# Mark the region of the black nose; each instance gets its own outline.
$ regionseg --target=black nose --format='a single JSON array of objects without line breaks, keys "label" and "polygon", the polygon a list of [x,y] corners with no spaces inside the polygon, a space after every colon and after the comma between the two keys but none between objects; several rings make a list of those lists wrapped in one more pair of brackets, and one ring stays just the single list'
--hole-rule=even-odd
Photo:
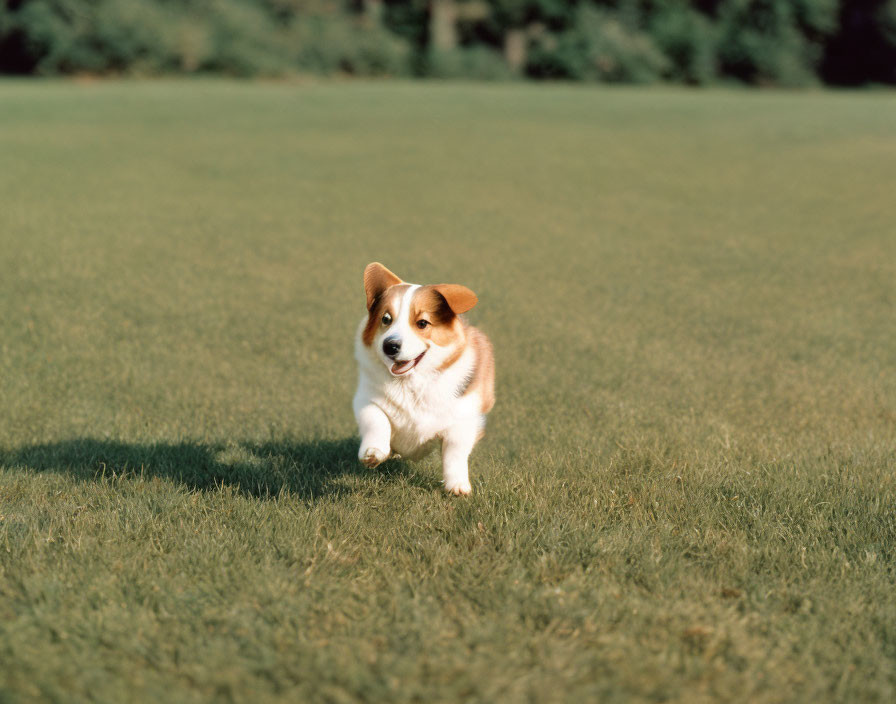
[{"label": "black nose", "polygon": [[388,357],[393,358],[399,353],[401,346],[400,340],[394,337],[390,337],[383,341],[383,351]]}]

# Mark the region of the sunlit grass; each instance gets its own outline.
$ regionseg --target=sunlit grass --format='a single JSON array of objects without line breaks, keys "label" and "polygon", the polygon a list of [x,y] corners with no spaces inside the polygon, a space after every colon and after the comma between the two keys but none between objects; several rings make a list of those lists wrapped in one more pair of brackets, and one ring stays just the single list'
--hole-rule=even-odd
[{"label": "sunlit grass", "polygon": [[[199,81],[164,83],[0,83],[0,603],[0,700],[220,701],[891,701],[896,693],[896,199],[896,99],[890,94],[802,94],[426,84],[259,84]],[[471,317],[496,343],[499,401],[472,459],[473,498],[443,496],[437,459],[367,471],[358,465],[350,400],[356,379],[350,341],[364,308],[360,272],[377,259],[411,282],[463,282],[481,297]]]}]

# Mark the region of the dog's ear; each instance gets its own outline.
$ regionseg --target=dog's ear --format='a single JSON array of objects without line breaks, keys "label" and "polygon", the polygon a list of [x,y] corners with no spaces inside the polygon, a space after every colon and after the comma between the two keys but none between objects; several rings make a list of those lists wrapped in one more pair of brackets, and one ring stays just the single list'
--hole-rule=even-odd
[{"label": "dog's ear", "polygon": [[378,296],[389,287],[396,284],[402,283],[401,279],[378,262],[374,262],[367,265],[364,271],[363,280],[366,295],[368,311]]},{"label": "dog's ear", "polygon": [[458,315],[466,312],[474,307],[478,301],[476,294],[471,290],[461,285],[453,284],[438,284],[433,287],[445,300],[454,314]]}]

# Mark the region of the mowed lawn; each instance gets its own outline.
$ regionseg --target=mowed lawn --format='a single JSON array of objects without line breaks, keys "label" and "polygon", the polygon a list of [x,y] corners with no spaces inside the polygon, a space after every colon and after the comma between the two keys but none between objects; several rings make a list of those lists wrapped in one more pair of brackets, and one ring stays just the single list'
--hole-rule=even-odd
[{"label": "mowed lawn", "polygon": [[[800,93],[392,83],[242,83],[218,81],[75,83],[0,82],[0,701],[193,702],[663,702],[890,702],[896,697],[896,93]],[[443,496],[438,458],[366,471],[356,462],[352,336],[364,309],[361,270],[374,259],[412,282],[459,282],[480,294],[470,318],[493,338],[498,366],[497,404],[472,461],[473,497]]]}]

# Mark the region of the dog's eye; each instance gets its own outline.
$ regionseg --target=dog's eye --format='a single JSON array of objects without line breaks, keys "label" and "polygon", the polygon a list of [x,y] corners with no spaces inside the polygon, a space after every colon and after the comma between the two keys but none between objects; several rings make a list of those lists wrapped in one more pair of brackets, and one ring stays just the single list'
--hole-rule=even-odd
[{"label": "dog's eye", "polygon": [[392,321],[392,317],[390,313],[385,313],[382,319],[382,323],[385,325],[390,325]]},{"label": "dog's eye", "polygon": [[418,320],[416,324],[419,329],[425,329],[430,323],[429,321],[423,319],[419,320]]}]

